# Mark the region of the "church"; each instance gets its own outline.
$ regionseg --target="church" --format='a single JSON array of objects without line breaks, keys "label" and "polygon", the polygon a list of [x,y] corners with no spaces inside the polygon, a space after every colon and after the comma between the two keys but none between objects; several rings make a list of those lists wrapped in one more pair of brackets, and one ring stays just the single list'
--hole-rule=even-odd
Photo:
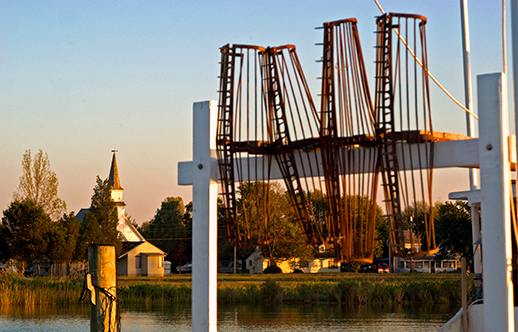
[{"label": "church", "polygon": [[[109,183],[111,190],[111,196],[117,208],[118,216],[118,228],[119,235],[122,241],[122,247],[117,259],[117,276],[164,276],[164,260],[166,253],[157,247],[147,241],[131,223],[126,216],[125,204],[122,197],[124,189],[122,187],[120,182],[115,150],[114,149],[109,176]],[[76,217],[81,221],[84,217],[84,213],[89,210],[83,208]]]}]

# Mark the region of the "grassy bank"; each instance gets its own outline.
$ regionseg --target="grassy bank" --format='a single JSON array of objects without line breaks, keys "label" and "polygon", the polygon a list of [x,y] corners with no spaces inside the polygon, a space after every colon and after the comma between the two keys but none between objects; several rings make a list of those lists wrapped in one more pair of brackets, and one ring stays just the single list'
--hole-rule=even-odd
[{"label": "grassy bank", "polygon": [[[375,303],[459,303],[461,299],[461,279],[459,274],[443,274],[439,275],[423,274],[365,274],[344,273],[340,274],[302,274],[262,275],[221,275],[218,279],[218,302],[223,303],[257,304],[262,303],[354,303],[358,304]],[[80,296],[83,284],[83,278],[66,279],[24,278],[18,275],[0,276],[0,305],[42,305],[53,304],[64,305],[76,303]],[[191,275],[175,276],[162,277],[126,277],[118,278],[118,299],[121,304],[156,304],[191,303]]]},{"label": "grassy bank", "polygon": [[83,278],[75,278],[71,279],[65,278],[60,279],[38,278],[26,278],[19,274],[12,273],[8,274],[4,274],[0,276],[0,305],[23,305],[27,306],[36,305],[66,305],[78,302],[83,285]]}]

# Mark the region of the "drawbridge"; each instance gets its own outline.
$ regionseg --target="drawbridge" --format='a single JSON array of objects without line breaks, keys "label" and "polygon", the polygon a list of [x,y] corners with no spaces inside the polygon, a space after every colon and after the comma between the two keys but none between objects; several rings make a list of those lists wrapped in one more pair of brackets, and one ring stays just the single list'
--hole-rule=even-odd
[{"label": "drawbridge", "polygon": [[[292,207],[291,212],[280,211],[297,222],[308,245],[323,247],[333,251],[338,262],[369,261],[373,259],[373,238],[379,189],[385,205],[385,219],[389,225],[390,249],[393,256],[410,257],[437,252],[431,204],[433,170],[439,168],[480,168],[480,190],[472,182],[470,191],[449,194],[451,199],[467,199],[473,212],[474,263],[475,281],[481,281],[483,261],[483,301],[469,309],[465,306],[446,326],[452,330],[460,330],[460,320],[473,331],[492,330],[515,331],[515,308],[513,303],[516,257],[517,216],[511,172],[516,172],[516,137],[508,135],[507,78],[505,72],[477,76],[477,99],[479,116],[479,139],[433,131],[428,78],[438,83],[429,72],[426,45],[426,19],[420,15],[384,14],[376,19],[376,51],[374,89],[370,91],[355,19],[324,23],[324,32],[320,102],[317,106],[311,95],[294,46],[264,47],[248,45],[225,45],[221,50],[220,101],[193,103],[193,161],[178,163],[178,185],[193,185],[193,310],[193,331],[217,331],[217,262],[218,196],[222,194],[228,239],[237,247],[266,244],[272,241],[276,214],[270,189],[282,186]],[[518,22],[517,11],[513,9],[513,23]],[[518,60],[514,51],[515,69]],[[472,117],[473,112],[462,106]]]},{"label": "drawbridge", "polygon": [[[432,187],[435,141],[460,137],[433,131],[427,65],[425,16],[390,13],[377,18],[374,90],[370,91],[356,20],[350,19],[324,23],[320,104],[314,101],[297,55],[295,46],[264,47],[253,45],[226,45],[222,47],[216,143],[218,164],[228,240],[236,246],[269,244],[271,219],[269,194],[272,183],[280,179],[290,199],[294,216],[308,245],[334,251],[336,262],[362,261],[371,262],[373,258],[378,188],[382,191],[389,228],[390,248],[393,255],[405,257],[437,252],[434,233],[432,201]],[[245,188],[255,190],[255,200],[245,200]],[[319,204],[316,198],[324,199],[326,204]]]}]

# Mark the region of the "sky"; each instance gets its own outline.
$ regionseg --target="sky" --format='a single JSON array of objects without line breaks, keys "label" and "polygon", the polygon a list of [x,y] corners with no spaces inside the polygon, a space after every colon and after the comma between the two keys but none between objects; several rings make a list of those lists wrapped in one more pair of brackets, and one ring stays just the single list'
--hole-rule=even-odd
[{"label": "sky", "polygon": [[[314,97],[318,102],[321,50],[322,30],[314,29],[324,22],[353,17],[357,18],[365,61],[370,78],[374,71],[375,17],[381,14],[374,0],[289,1],[285,0],[250,1],[246,0],[190,1],[30,1],[1,0],[0,6],[0,211],[8,209],[22,174],[21,162],[24,151],[31,149],[33,156],[40,148],[48,154],[52,168],[59,180],[58,196],[66,202],[70,212],[89,206],[97,174],[103,179],[108,177],[113,149],[117,150],[118,168],[128,214],[139,224],[151,219],[166,196],[181,196],[186,204],[192,199],[192,187],[177,185],[177,163],[192,160],[192,103],[217,99],[220,47],[228,43],[267,46],[294,44]],[[421,14],[427,17],[429,70],[460,102],[464,101],[460,11],[459,0],[378,0],[386,12]],[[501,1],[471,0],[469,4],[471,42],[472,82],[476,82],[476,75],[502,71]],[[437,88],[432,86],[432,111],[435,131],[465,134],[465,113]],[[463,170],[442,170],[434,172],[434,200],[447,200],[448,192],[469,189],[467,172]],[[476,88],[474,104],[476,114]]]}]

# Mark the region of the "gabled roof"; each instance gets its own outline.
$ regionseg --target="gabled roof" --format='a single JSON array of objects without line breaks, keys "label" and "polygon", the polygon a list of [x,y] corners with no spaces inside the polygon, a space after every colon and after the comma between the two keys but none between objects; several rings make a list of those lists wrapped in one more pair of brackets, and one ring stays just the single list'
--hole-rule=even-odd
[{"label": "gabled roof", "polygon": [[120,186],[120,182],[116,158],[115,150],[114,149],[113,154],[112,161],[110,170],[109,179],[109,184],[111,188],[111,189],[122,190],[124,189]]},{"label": "gabled roof", "polygon": [[140,233],[131,223],[127,218],[124,218],[124,222],[121,223],[120,220],[117,228],[122,238],[123,242],[136,242],[135,240],[145,241],[145,239]]},{"label": "gabled roof", "polygon": [[88,211],[89,213],[89,208],[83,208],[76,214],[75,218],[81,222],[83,222],[85,217],[85,215]]},{"label": "gabled roof", "polygon": [[143,247],[139,249],[140,251],[137,256],[147,255],[148,256],[166,256],[166,253],[152,244],[146,241],[141,242],[123,242],[122,245],[121,251],[119,255],[118,259],[120,259],[126,255],[131,251],[139,246],[143,245]]},{"label": "gabled roof", "polygon": [[144,243],[145,242],[122,242],[122,246],[121,250],[119,254],[119,258],[123,257],[125,255],[130,251],[136,247]]}]

